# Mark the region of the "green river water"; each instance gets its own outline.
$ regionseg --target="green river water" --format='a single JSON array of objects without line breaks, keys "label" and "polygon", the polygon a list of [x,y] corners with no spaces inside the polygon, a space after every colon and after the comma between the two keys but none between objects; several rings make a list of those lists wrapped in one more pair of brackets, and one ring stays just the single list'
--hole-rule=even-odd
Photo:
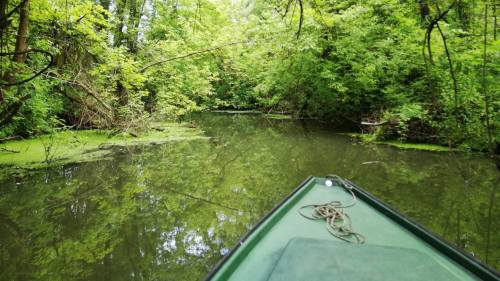
[{"label": "green river water", "polygon": [[[0,280],[200,280],[256,222],[310,175],[321,176],[333,173],[350,180],[495,268],[500,270],[500,188],[495,186],[500,176],[487,156],[461,153],[456,154],[469,181],[466,185],[449,153],[400,149],[384,145],[362,145],[348,136],[338,134],[350,130],[319,121],[266,119],[256,115],[201,114],[192,116],[205,138],[177,140],[155,144],[108,148],[106,158],[83,163],[58,165],[38,169],[23,177],[12,177],[0,183]],[[370,233],[363,233],[369,241]],[[334,199],[325,197],[325,203]]]}]

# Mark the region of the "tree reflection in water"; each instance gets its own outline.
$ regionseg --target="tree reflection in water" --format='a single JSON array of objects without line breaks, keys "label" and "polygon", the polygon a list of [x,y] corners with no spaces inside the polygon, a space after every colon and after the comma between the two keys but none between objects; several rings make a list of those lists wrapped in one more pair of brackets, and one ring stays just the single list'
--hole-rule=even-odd
[{"label": "tree reflection in water", "polygon": [[497,203],[499,194],[498,176],[492,161],[483,156],[458,154],[470,182],[466,187],[448,153],[406,150],[383,146],[361,146],[347,137],[335,133],[343,130],[330,124],[311,121],[269,120],[254,116],[234,116],[203,114],[195,117],[196,121],[210,138],[139,147],[116,153],[113,159],[49,168],[24,178],[15,178],[0,184],[0,280],[200,280],[257,221],[310,174],[318,176],[334,173],[351,180],[426,226],[496,268],[500,268],[500,237],[496,235],[500,230],[500,208]]}]

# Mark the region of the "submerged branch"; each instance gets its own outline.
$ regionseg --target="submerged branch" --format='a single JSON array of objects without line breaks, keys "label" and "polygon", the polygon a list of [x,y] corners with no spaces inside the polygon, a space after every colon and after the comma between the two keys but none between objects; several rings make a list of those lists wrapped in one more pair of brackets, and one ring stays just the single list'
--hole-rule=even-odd
[{"label": "submerged branch", "polygon": [[251,145],[251,146],[246,149],[246,150],[241,153],[237,155],[231,160],[225,163],[222,167],[220,172],[218,176],[218,180],[220,181],[223,177],[225,173],[225,169],[228,164],[232,164],[238,158],[244,155],[249,151],[256,145],[254,144]]},{"label": "submerged branch", "polygon": [[176,194],[185,196],[190,198],[193,199],[217,206],[231,210],[238,211],[254,213],[260,213],[258,212],[246,210],[242,210],[227,206],[221,204],[197,197],[181,192],[169,189],[165,187],[154,185],[156,184],[148,183],[148,185],[158,189],[161,190]]}]

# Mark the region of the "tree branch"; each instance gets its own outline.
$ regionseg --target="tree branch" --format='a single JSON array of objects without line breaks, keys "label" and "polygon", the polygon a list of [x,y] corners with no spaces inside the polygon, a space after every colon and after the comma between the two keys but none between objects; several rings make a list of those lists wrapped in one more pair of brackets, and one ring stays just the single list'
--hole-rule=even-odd
[{"label": "tree branch", "polygon": [[[432,28],[428,28],[424,37],[424,41],[422,51],[423,58],[424,60],[428,83],[433,98],[433,102],[440,117],[441,122],[447,139],[447,143],[449,148],[450,153],[452,156],[462,177],[468,186],[468,181],[466,176],[461,167],[456,156],[453,151],[452,147],[452,143],[446,125],[441,107],[439,106],[437,97],[430,75],[430,70],[425,53],[426,43],[430,44],[430,39],[429,41],[425,40],[426,37],[429,38],[428,33],[432,31]],[[448,10],[444,12],[444,14],[448,12],[455,3],[453,3]],[[433,26],[437,21],[433,24],[431,23]],[[442,17],[437,18],[443,18]]]},{"label": "tree branch", "polygon": [[50,62],[47,67],[46,67],[28,79],[19,82],[11,83],[0,83],[1,86],[11,86],[20,85],[30,81],[40,75],[47,70],[53,65],[54,59],[53,55],[50,53],[46,51],[34,49],[24,51],[16,52],[0,53],[0,56],[4,56],[16,54],[23,54],[31,52],[40,52],[50,56]]},{"label": "tree branch", "polygon": [[298,0],[300,8],[300,15],[299,28],[297,34],[297,40],[299,39],[302,26],[303,22],[303,5],[301,0]]},{"label": "tree branch", "polygon": [[429,56],[429,61],[430,59],[431,64],[435,64],[434,63],[431,50],[431,36],[432,30],[437,23],[451,10],[456,3],[457,2],[453,2],[444,12],[440,14],[431,21],[427,29],[426,36],[427,34],[427,40],[428,44],[427,44]]},{"label": "tree branch", "polygon": [[245,43],[258,42],[272,39],[274,38],[272,35],[271,37],[264,39],[257,40],[241,41],[237,42],[229,43],[213,48],[195,52],[185,55],[168,59],[163,60],[151,63],[140,69],[136,71],[136,73],[140,73],[144,71],[150,67],[155,65],[171,61],[184,58],[198,54],[204,53],[223,48],[224,47],[232,45]]},{"label": "tree branch", "polygon": [[65,95],[67,98],[84,106],[91,111],[95,113],[103,118],[108,122],[113,125],[113,118],[102,110],[93,104],[88,102],[80,97],[68,94],[66,91],[61,91],[63,95]]},{"label": "tree branch", "polygon": [[[73,34],[65,30],[68,27],[62,26],[56,22],[54,24],[68,39],[73,41],[75,42],[83,48],[83,50],[87,53],[93,58],[95,62],[100,64],[101,63],[97,56],[93,54],[89,51],[85,45],[76,38],[76,34]],[[88,36],[88,34],[84,33],[80,33],[84,36]],[[83,18],[82,16],[81,20]]]},{"label": "tree branch", "polygon": [[67,82],[70,82],[81,87],[82,88],[90,95],[92,96],[107,109],[107,110],[112,111],[112,108],[108,105],[105,102],[101,97],[90,88],[86,86],[82,83],[80,81],[68,79],[63,77],[63,76],[56,72],[51,72],[55,75],[60,79]]},{"label": "tree branch", "polygon": [[448,60],[450,68],[450,71],[454,84],[455,111],[456,127],[458,130],[458,92],[457,81],[454,72],[452,63],[448,49],[445,36],[444,35],[438,23],[436,25],[441,35],[445,49],[445,50]]},{"label": "tree branch", "polygon": [[30,0],[25,0],[23,1],[10,12],[6,15],[1,18],[0,19],[0,23],[7,19],[11,16],[20,8],[27,2]]}]

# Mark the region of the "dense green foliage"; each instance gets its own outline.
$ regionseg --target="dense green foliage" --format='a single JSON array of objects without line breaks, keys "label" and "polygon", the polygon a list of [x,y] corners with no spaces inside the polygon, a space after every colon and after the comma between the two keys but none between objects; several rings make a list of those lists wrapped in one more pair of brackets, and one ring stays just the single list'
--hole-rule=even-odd
[{"label": "dense green foliage", "polygon": [[[500,86],[498,82],[500,47],[497,32],[498,1],[450,0],[215,0],[0,0],[0,139],[51,133],[71,127],[136,131],[150,127],[153,121],[173,119],[191,112],[215,109],[249,109],[298,116],[383,123],[381,127],[363,126],[370,139],[401,140],[446,144],[449,139],[453,147],[464,150],[496,150],[500,139]],[[314,174],[335,172],[356,181],[362,175],[375,174],[380,184],[367,177],[357,182],[383,199],[499,269],[498,210],[494,202],[498,188],[493,177],[494,166],[483,158],[463,167],[471,185],[464,185],[459,175],[441,172],[456,167],[446,158],[426,153],[417,164],[418,155],[369,148],[358,151],[350,142],[336,148],[320,134],[310,133],[304,123],[303,132],[291,125],[263,119],[262,131],[249,116],[227,120],[211,119],[229,133],[211,132],[213,138],[145,148],[127,159],[125,164],[116,159],[65,167],[53,167],[24,179],[23,175],[0,187],[0,234],[2,261],[1,279],[87,280],[108,279],[185,279],[185,267],[192,267],[194,279],[200,279],[240,236],[311,171],[307,169],[315,165]],[[436,178],[451,186],[437,189]],[[279,181],[278,191],[267,189]],[[250,142],[241,141],[250,134]]]},{"label": "dense green foliage", "polygon": [[[448,136],[454,146],[466,150],[485,150],[496,146],[496,140],[500,138],[500,124],[497,75],[499,70],[500,45],[496,34],[497,1],[481,2],[469,0],[372,0],[350,1],[324,0],[239,0],[144,0],[89,1],[77,0],[32,1],[0,0],[7,8],[0,15],[12,10],[21,3],[27,3],[10,16],[1,29],[2,53],[34,49],[46,51],[54,55],[54,64],[39,77],[18,86],[2,86],[0,104],[0,137],[49,131],[62,125],[127,127],[143,125],[152,120],[175,118],[188,112],[218,108],[227,109],[242,108],[325,118],[389,123],[381,128],[366,127],[376,138],[405,139],[446,144]],[[2,75],[4,82],[20,81],[49,65],[49,55],[34,50],[21,58],[2,56]],[[26,28],[27,37],[22,37],[22,11],[29,8],[29,24]],[[491,128],[491,141],[487,136]]]}]

